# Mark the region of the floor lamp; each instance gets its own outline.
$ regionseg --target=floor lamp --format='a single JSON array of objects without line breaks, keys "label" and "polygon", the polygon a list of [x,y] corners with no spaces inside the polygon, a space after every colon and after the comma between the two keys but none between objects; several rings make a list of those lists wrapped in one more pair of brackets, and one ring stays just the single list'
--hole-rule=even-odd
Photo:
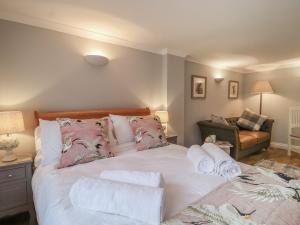
[{"label": "floor lamp", "polygon": [[268,80],[260,80],[255,82],[252,88],[251,93],[256,94],[260,94],[260,115],[262,112],[262,94],[269,93],[274,93],[274,92],[270,83]]}]

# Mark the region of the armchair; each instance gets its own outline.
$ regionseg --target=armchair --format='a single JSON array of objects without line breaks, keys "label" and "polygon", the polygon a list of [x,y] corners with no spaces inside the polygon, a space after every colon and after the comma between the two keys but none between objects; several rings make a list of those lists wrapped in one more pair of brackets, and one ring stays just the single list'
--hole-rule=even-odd
[{"label": "armchair", "polygon": [[264,148],[268,148],[270,145],[271,137],[271,133],[274,120],[270,119],[266,120],[259,131],[252,131],[244,130],[236,125],[237,121],[238,121],[239,117],[226,118],[229,125],[225,125],[216,123],[212,123],[211,120],[200,121],[197,123],[200,129],[202,144],[206,137],[213,134],[216,135],[218,140],[225,141],[229,141],[233,146],[231,150],[231,156],[237,160],[243,157],[260,150]]}]

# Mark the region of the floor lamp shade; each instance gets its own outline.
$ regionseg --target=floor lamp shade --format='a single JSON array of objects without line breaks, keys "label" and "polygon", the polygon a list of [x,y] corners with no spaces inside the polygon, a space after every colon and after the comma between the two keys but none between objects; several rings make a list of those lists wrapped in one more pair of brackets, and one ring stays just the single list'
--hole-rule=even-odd
[{"label": "floor lamp shade", "polygon": [[267,80],[259,80],[255,82],[253,86],[252,85],[251,93],[256,94],[260,94],[260,115],[262,112],[262,94],[267,93],[274,93],[274,91],[269,81]]},{"label": "floor lamp shade", "polygon": [[251,91],[253,94],[268,93],[274,93],[273,89],[269,81],[265,80],[258,80],[260,81],[256,81],[253,86]]}]

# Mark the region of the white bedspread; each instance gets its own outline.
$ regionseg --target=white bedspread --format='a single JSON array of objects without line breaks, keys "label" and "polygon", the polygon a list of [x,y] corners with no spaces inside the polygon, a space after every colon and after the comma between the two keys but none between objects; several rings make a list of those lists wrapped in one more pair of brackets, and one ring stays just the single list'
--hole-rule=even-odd
[{"label": "white bedspread", "polygon": [[125,170],[156,171],[162,173],[165,182],[166,200],[166,219],[172,217],[192,203],[196,201],[215,188],[226,181],[223,177],[195,174],[193,164],[187,159],[186,154],[187,148],[176,145],[171,145],[163,147],[144,151],[127,153],[113,158],[99,160],[89,163],[62,169],[55,169],[54,165],[50,165],[37,168],[34,174],[32,182],[35,204],[38,220],[40,225],[143,225],[139,222],[131,220],[125,217],[113,215],[82,209],[74,208],[71,203],[68,194],[72,185],[79,177],[99,177],[102,170],[114,170],[112,169]]}]

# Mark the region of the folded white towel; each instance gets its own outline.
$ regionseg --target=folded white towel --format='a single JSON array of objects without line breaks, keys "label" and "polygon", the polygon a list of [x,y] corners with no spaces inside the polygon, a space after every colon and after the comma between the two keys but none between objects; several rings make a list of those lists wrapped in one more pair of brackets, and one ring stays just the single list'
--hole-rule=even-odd
[{"label": "folded white towel", "polygon": [[228,178],[231,178],[237,176],[241,174],[241,170],[240,167],[237,162],[233,159],[226,153],[216,145],[211,143],[206,143],[201,146],[213,159],[215,163],[214,173],[221,176]]},{"label": "folded white towel", "polygon": [[69,194],[70,199],[72,204],[76,207],[113,214],[125,216],[137,220],[150,224],[157,225],[164,219],[164,189],[125,183],[102,179],[86,178],[81,178],[76,182],[74,183]]},{"label": "folded white towel", "polygon": [[100,177],[100,178],[105,179],[122,182],[143,185],[153,187],[163,187],[164,185],[163,177],[162,177],[161,173],[157,172],[149,172],[137,171],[117,170],[106,170],[101,172]]},{"label": "folded white towel", "polygon": [[193,145],[188,149],[187,154],[187,156],[189,160],[191,160],[194,166],[196,172],[204,174],[212,174],[214,171],[215,164],[214,161],[211,156],[198,145]]}]

